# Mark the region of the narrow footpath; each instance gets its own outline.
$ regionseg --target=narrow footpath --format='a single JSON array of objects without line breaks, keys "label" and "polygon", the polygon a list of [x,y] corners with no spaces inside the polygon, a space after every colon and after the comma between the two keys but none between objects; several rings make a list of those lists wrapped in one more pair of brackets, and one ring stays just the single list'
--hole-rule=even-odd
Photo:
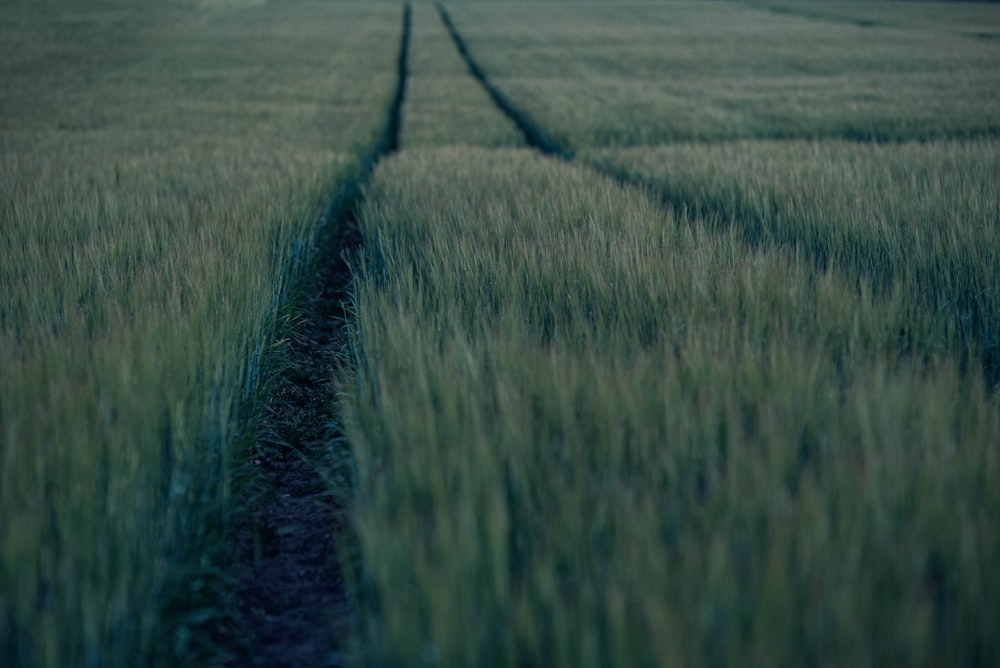
[{"label": "narrow footpath", "polygon": [[[217,664],[225,666],[309,667],[342,665],[345,658],[338,644],[350,629],[351,613],[341,562],[344,545],[349,544],[347,506],[350,453],[336,448],[347,448],[335,419],[334,373],[347,348],[348,315],[345,311],[351,274],[347,259],[360,248],[362,240],[356,216],[363,197],[362,191],[380,159],[398,150],[400,119],[406,86],[411,14],[409,4],[403,10],[396,88],[382,135],[361,162],[357,178],[337,191],[318,222],[318,248],[301,307],[302,316],[291,333],[272,388],[264,402],[267,407],[252,450],[261,482],[233,530],[237,616],[216,640],[223,653]],[[336,492],[332,480],[343,480],[344,494]]]}]

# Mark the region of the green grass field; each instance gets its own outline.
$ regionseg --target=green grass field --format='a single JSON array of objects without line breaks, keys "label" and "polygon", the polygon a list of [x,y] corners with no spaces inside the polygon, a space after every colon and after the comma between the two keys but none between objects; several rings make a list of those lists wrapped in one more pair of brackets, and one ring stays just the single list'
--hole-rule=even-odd
[{"label": "green grass field", "polygon": [[[539,155],[469,72],[432,4],[415,3],[398,150],[378,165],[358,213],[364,249],[352,258],[351,359],[336,378],[351,471],[352,527],[341,536],[353,620],[340,657],[353,665],[993,665],[1000,662],[1000,332],[1000,8],[981,3],[665,0],[658,2],[454,2],[446,8],[485,77],[542,130],[574,151],[571,161]],[[227,653],[211,630],[232,604],[228,526],[243,501],[250,434],[270,390],[265,379],[317,265],[317,218],[334,191],[359,180],[359,164],[384,126],[397,71],[400,3],[305,0],[153,3],[17,1],[0,6],[0,85],[0,664],[15,666],[204,665]]]},{"label": "green grass field", "polygon": [[[716,141],[743,138],[829,138],[898,141],[997,135],[999,128],[996,111],[1000,106],[1000,75],[996,68],[997,42],[967,37],[960,32],[970,23],[996,27],[995,9],[951,3],[864,3],[901,16],[912,16],[919,26],[870,28],[762,10],[752,2],[715,2],[595,3],[582,9],[575,3],[455,3],[450,13],[466,41],[494,82],[541,123],[574,146],[643,145],[687,140]],[[838,2],[799,2],[812,11],[849,11]]]},{"label": "green grass field", "polygon": [[1000,543],[991,529],[1000,507],[996,485],[1000,404],[947,350],[905,355],[898,337],[904,328],[933,333],[935,318],[913,316],[906,290],[880,296],[774,248],[750,251],[738,233],[674,219],[642,192],[621,188],[603,177],[521,152],[448,151],[404,153],[380,169],[365,212],[370,262],[359,274],[357,331],[361,355],[349,434],[359,464],[357,517],[366,572],[377,595],[368,609],[366,644],[375,663],[401,664],[431,648],[441,665],[581,665],[867,663],[969,660],[996,651],[989,628],[998,611],[983,592],[995,590]]},{"label": "green grass field", "polygon": [[749,244],[782,245],[854,280],[868,281],[874,289],[905,289],[909,310],[935,315],[931,329],[917,332],[905,325],[900,331],[900,346],[925,357],[941,350],[956,351],[974,365],[981,363],[987,384],[995,385],[1000,378],[1000,286],[995,269],[1000,263],[1000,145],[994,139],[877,146],[868,146],[839,142],[736,142],[705,147],[695,144],[594,151],[590,159],[604,170],[629,180],[649,184],[671,204],[714,214],[722,224],[737,228]]},{"label": "green grass field", "polygon": [[317,214],[337,180],[350,179],[359,155],[376,136],[392,91],[395,52],[383,45],[398,40],[398,6],[314,3],[187,9],[165,5],[139,9],[111,2],[53,9],[20,2],[0,9],[4,44],[18,45],[16,61],[3,60],[0,112],[0,369],[0,662],[4,665],[172,665],[187,652],[188,627],[215,613],[202,590],[217,588],[226,565],[218,549],[250,405],[277,331],[280,306],[306,264]]}]

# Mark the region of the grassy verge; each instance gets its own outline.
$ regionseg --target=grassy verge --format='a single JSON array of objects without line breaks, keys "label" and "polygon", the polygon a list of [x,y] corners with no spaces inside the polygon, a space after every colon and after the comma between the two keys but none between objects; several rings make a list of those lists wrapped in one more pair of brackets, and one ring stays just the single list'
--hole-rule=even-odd
[{"label": "grassy verge", "polygon": [[723,665],[735,663],[990,663],[1000,652],[991,629],[998,618],[1000,545],[992,528],[1000,509],[995,479],[1000,470],[998,402],[947,348],[925,356],[908,355],[898,342],[900,326],[933,332],[933,314],[910,314],[905,291],[875,295],[862,277],[856,284],[765,247],[749,252],[738,232],[676,222],[651,199],[589,173],[527,152],[452,150],[406,152],[380,166],[363,211],[368,253],[357,278],[357,377],[347,388],[348,429],[358,466],[356,520],[366,577],[358,591],[364,617],[356,656],[361,663],[392,664],[419,660],[439,665]]},{"label": "grassy verge", "polygon": [[332,184],[352,176],[359,155],[381,128],[395,74],[391,44],[398,40],[398,6],[296,2],[141,8],[108,2],[89,5],[12,3],[3,7],[3,33],[21,47],[0,67],[5,93],[0,112],[0,279],[6,287],[0,301],[0,651],[8,665],[172,665],[189,655],[190,630],[218,614],[205,594],[223,573],[217,552],[243,436],[240,431],[278,331],[278,309],[310,255],[315,220]]},{"label": "grassy verge", "polygon": [[[996,41],[967,39],[961,32],[968,23],[996,23],[999,10],[952,2],[939,20],[919,27],[868,27],[763,11],[748,3],[690,2],[608,4],[571,3],[455,4],[450,11],[471,52],[495,85],[544,127],[562,134],[557,138],[574,147],[638,145],[680,141],[713,141],[737,138],[837,138],[868,142],[997,135],[1000,83]],[[904,15],[911,7],[893,2],[893,11]],[[836,3],[807,3],[817,11]],[[918,15],[924,3],[913,3]]]}]

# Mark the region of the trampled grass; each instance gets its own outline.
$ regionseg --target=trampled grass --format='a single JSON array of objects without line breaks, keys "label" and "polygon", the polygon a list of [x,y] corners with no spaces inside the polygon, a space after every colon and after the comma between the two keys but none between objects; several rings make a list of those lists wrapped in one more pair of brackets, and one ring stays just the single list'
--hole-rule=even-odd
[{"label": "trampled grass", "polygon": [[31,666],[173,665],[188,656],[189,629],[212,620],[224,566],[219,544],[250,406],[278,327],[279,308],[310,258],[314,222],[333,184],[353,173],[358,156],[381,127],[394,82],[399,6],[287,2],[262,5],[135,7],[121,3],[7,4],[0,11],[3,43],[18,46],[0,68],[4,92],[0,108],[0,369],[0,663]]},{"label": "trampled grass", "polygon": [[357,282],[358,376],[348,387],[349,434],[359,466],[356,517],[364,570],[359,661],[389,664],[419,660],[442,665],[566,665],[939,663],[988,662],[996,658],[999,542],[991,529],[1000,510],[997,398],[946,349],[928,356],[905,354],[897,341],[901,326],[934,332],[933,314],[911,314],[904,291],[881,295],[767,246],[750,252],[738,232],[675,220],[646,195],[528,152],[452,150],[405,152],[380,168],[363,212],[368,252]]},{"label": "trampled grass", "polygon": [[[1000,9],[973,8],[954,2],[933,26],[867,27],[760,10],[747,2],[665,2],[661,3],[455,3],[450,13],[479,63],[498,87],[542,124],[574,147],[654,144],[683,140],[715,140],[739,138],[839,138],[855,140],[898,140],[997,135],[1000,130],[1000,50],[995,42],[966,38],[958,27],[973,22],[1000,24]],[[837,3],[807,3],[817,13]],[[896,5],[899,14],[907,13],[909,5]]]},{"label": "trampled grass", "polygon": [[721,223],[733,225],[749,242],[789,246],[852,278],[863,277],[878,287],[891,284],[906,293],[909,309],[935,315],[936,333],[924,332],[915,337],[907,326],[900,331],[900,345],[908,348],[914,338],[959,351],[976,344],[989,384],[1000,379],[1000,188],[1000,145],[990,139],[973,142],[862,146],[839,142],[741,142],[708,146],[693,144],[592,152],[587,158],[607,170],[650,185],[671,203],[722,216]]}]

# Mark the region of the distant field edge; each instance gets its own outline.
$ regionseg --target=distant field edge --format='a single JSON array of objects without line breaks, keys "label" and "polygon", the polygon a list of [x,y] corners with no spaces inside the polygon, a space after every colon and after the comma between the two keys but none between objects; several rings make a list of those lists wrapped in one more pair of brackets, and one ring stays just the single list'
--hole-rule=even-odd
[{"label": "distant field edge", "polygon": [[[613,103],[596,103],[594,99],[626,94],[600,83],[573,89],[574,77],[561,81],[557,63],[539,62],[539,72],[523,78],[528,69],[518,73],[492,69],[496,64],[511,61],[509,52],[522,47],[495,48],[498,53],[473,53],[465,36],[473,36],[473,47],[483,34],[480,26],[463,34],[442,2],[434,3],[470,73],[477,79],[499,108],[517,125],[530,145],[546,153],[571,159],[575,153],[593,145],[620,147],[693,142],[722,143],[741,140],[814,141],[837,140],[860,144],[890,145],[955,140],[991,139],[1000,137],[1000,123],[989,114],[969,120],[959,115],[945,123],[928,115],[893,116],[885,107],[886,99],[874,97],[863,86],[850,88],[852,92],[835,103],[814,98],[822,89],[801,90],[808,104],[838,107],[846,103],[862,105],[849,114],[805,116],[800,124],[792,107],[755,109],[762,101],[773,106],[777,93],[763,85],[752,93],[757,97],[742,99],[752,87],[733,89],[732,82],[710,102],[713,112],[728,114],[747,102],[738,126],[723,126],[713,121],[704,126],[691,126],[687,114],[700,115],[687,104],[698,105],[699,87],[708,83],[688,73],[679,79],[679,87],[668,86],[670,98],[684,103],[676,120],[660,115],[646,98],[620,108]],[[886,29],[915,38],[927,32],[926,26],[893,23],[879,18],[856,17],[820,11],[832,3],[764,3],[751,0],[732,0],[714,4],[744,9],[749,13],[793,20],[796,24],[845,28],[854,39],[866,40],[870,28]],[[585,123],[588,130],[599,135],[588,136],[571,127],[553,127],[551,115],[562,106],[584,102],[608,116],[603,122]],[[990,42],[1000,39],[989,25],[952,32],[945,35]],[[625,130],[629,122],[612,119],[614,113],[643,108],[649,117],[629,117],[632,126],[650,122],[650,127],[634,136]],[[571,66],[601,79],[612,79],[598,61],[579,60]],[[841,78],[852,73],[824,66],[809,75],[812,87],[827,77]],[[813,66],[787,62],[787,53],[771,52],[776,67],[790,67],[797,73],[812,71]],[[866,74],[864,86],[885,87],[881,65]],[[536,35],[527,37],[525,53],[518,55],[519,67],[527,67],[523,59],[545,39]],[[907,75],[935,73],[938,66],[907,71]],[[783,77],[762,80],[768,85],[788,83]],[[514,75],[506,91],[496,81]],[[554,107],[539,104],[548,92]],[[548,38],[567,39],[567,34],[553,32]],[[927,100],[909,103],[913,107],[925,106]],[[664,71],[657,70],[658,77],[670,76]],[[564,95],[579,95],[575,102]],[[952,105],[950,114],[962,111]],[[632,47],[617,45],[613,49],[627,49]]]},{"label": "distant field edge", "polygon": [[[781,16],[797,17],[814,21],[819,21],[862,28],[888,28],[905,29],[909,27],[904,23],[896,22],[882,18],[874,18],[854,15],[850,13],[840,14],[825,13],[823,4],[818,3],[814,5],[799,2],[776,5],[771,3],[752,0],[738,0],[744,5],[759,11],[772,13]],[[962,31],[955,33],[965,38],[991,41],[1000,39],[1000,34],[993,32]],[[996,4],[997,0],[950,0],[955,4]],[[924,0],[915,0],[920,3]]]},{"label": "distant field edge", "polygon": [[[408,76],[408,57],[411,29],[411,6],[406,2],[403,6],[402,28],[397,63],[397,74],[396,83],[383,130],[374,143],[362,157],[355,177],[336,187],[327,206],[317,222],[317,230],[320,234],[338,231],[337,220],[353,215],[353,210],[360,202],[362,186],[370,179],[379,160],[399,150],[399,140],[403,106]],[[330,242],[326,242],[327,249],[336,250],[336,244],[331,248]]]},{"label": "distant field edge", "polygon": [[871,19],[831,15],[816,11],[799,7],[795,8],[751,1],[743,3],[752,8],[785,16],[792,16],[811,20],[824,21],[864,28],[881,27],[899,27],[897,24]]}]

